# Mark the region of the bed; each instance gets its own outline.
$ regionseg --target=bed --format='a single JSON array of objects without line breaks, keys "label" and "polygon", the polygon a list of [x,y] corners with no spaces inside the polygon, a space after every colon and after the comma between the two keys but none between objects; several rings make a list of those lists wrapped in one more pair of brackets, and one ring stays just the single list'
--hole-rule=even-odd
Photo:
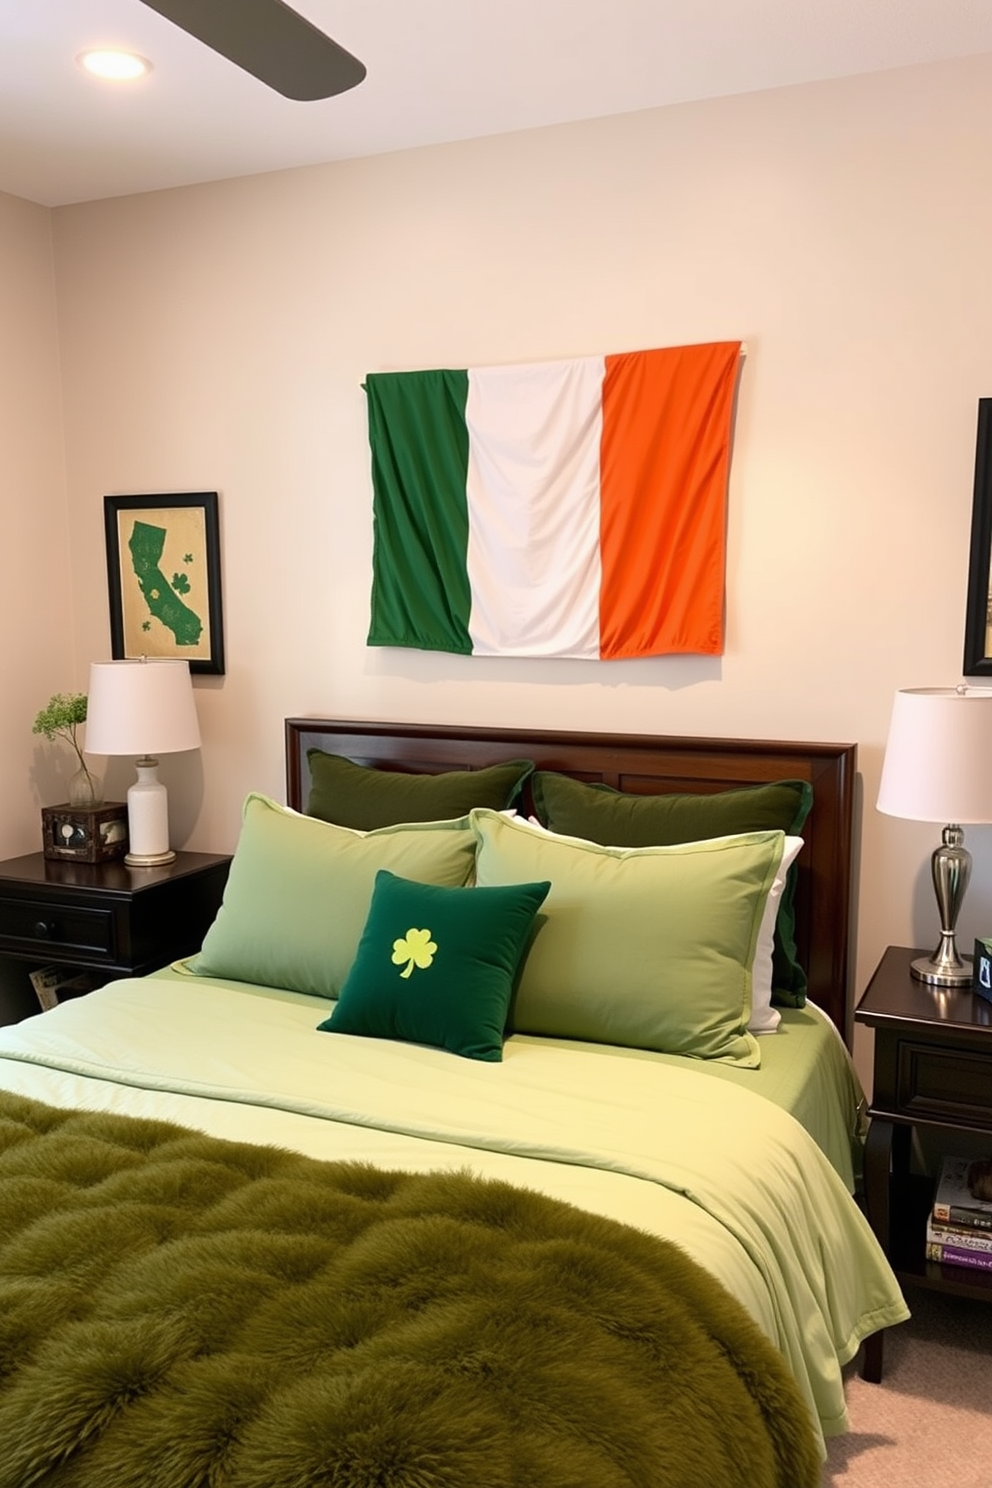
[{"label": "bed", "polygon": [[[250,794],[224,905],[197,956],[145,978],[118,982],[0,1032],[0,1485],[415,1488],[652,1484],[814,1488],[826,1436],[846,1429],[842,1370],[866,1336],[909,1315],[894,1278],[853,1198],[862,1141],[861,1095],[847,1049],[855,748],[846,745],[594,735],[303,718],[286,720],[286,804]],[[759,1009],[759,957],[776,989]]]}]

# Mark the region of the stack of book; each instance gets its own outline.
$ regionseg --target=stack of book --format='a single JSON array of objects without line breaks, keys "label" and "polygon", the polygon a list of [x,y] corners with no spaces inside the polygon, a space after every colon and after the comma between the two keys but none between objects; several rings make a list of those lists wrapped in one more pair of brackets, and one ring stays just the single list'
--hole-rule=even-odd
[{"label": "stack of book", "polygon": [[29,972],[30,981],[43,1011],[51,1010],[64,998],[93,990],[95,984],[92,976],[88,973],[79,973],[62,966],[49,966]]},{"label": "stack of book", "polygon": [[943,1162],[932,1209],[927,1221],[926,1257],[931,1261],[992,1272],[992,1159],[946,1157]]}]

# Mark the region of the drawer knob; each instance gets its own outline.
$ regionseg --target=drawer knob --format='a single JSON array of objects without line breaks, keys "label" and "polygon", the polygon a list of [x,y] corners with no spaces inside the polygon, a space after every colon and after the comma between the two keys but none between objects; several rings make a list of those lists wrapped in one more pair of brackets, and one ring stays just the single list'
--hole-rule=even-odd
[{"label": "drawer knob", "polygon": [[40,939],[48,939],[53,937],[55,932],[55,925],[40,919],[34,926],[34,935]]}]

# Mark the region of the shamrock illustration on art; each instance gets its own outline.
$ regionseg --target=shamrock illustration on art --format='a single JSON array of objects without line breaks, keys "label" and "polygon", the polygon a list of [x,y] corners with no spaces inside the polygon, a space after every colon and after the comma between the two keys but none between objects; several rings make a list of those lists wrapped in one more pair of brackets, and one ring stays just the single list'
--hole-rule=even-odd
[{"label": "shamrock illustration on art", "polygon": [[405,938],[396,939],[393,944],[392,963],[398,965],[405,965],[399,976],[405,979],[410,977],[414,968],[426,969],[430,967],[438,948],[431,938],[431,932],[426,929],[409,928]]}]

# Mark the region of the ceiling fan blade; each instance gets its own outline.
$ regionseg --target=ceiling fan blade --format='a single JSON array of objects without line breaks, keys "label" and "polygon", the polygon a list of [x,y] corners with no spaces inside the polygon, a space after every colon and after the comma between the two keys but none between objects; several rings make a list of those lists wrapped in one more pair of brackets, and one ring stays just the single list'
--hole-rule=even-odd
[{"label": "ceiling fan blade", "polygon": [[287,98],[308,101],[330,97],[354,88],[367,75],[365,66],[281,0],[141,0],[146,5]]}]

